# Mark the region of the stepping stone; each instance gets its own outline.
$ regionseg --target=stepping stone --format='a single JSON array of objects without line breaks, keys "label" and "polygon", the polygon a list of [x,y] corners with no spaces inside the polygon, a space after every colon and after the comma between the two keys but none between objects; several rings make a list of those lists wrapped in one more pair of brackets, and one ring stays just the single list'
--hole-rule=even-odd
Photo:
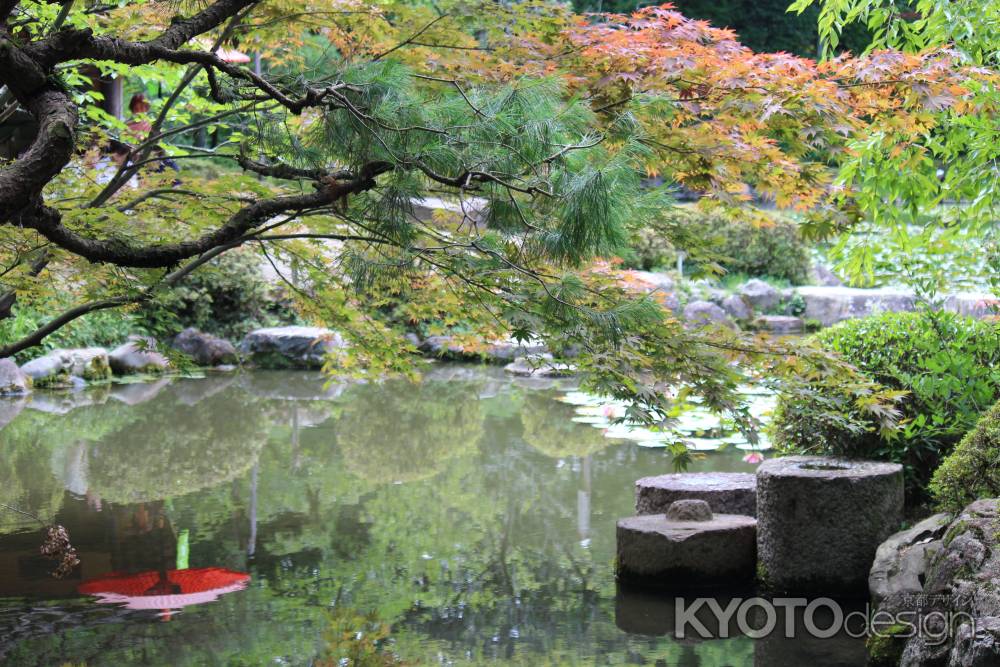
[{"label": "stepping stone", "polygon": [[792,456],[764,461],[757,470],[758,551],[764,585],[774,592],[802,595],[868,595],[868,576],[879,545],[897,530],[902,520],[903,502],[903,474],[899,464],[820,457]]},{"label": "stepping stone", "polygon": [[617,543],[616,576],[621,582],[674,590],[703,588],[750,583],[754,580],[756,561],[756,520],[749,516],[725,514],[713,515],[706,501],[688,499],[673,503],[666,514],[644,515],[621,519],[617,524]]},{"label": "stepping stone", "polygon": [[752,473],[713,473],[689,473],[667,474],[639,479],[636,483],[636,513],[640,515],[664,513],[674,501],[691,498],[706,501],[713,512],[717,513],[756,516],[756,476]]}]

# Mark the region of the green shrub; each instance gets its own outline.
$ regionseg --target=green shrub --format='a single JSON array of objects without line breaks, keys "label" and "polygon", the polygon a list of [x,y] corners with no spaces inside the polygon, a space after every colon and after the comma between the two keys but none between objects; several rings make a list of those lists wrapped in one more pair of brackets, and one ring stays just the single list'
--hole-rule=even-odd
[{"label": "green shrub", "polygon": [[826,385],[782,396],[770,427],[776,447],[786,452],[810,452],[898,462],[906,465],[908,490],[921,499],[933,470],[1000,395],[1000,327],[993,323],[942,312],[920,313],[890,313],[845,322],[814,335],[820,346],[839,354],[864,375],[887,388],[905,392],[898,405],[902,415],[897,428],[887,432],[880,429],[874,415],[862,412],[854,398]]},{"label": "green shrub", "polygon": [[1000,497],[1000,401],[980,418],[973,430],[966,434],[955,449],[944,461],[934,474],[930,486],[934,498],[943,509],[957,512],[976,499]]},{"label": "green shrub", "polygon": [[173,290],[164,294],[142,309],[141,314],[145,327],[158,337],[167,338],[187,327],[194,327],[206,332],[233,340],[238,340],[255,328],[296,322],[297,317],[288,301],[282,297],[281,291],[265,281],[261,269],[261,256],[251,250],[240,249],[225,253],[211,263],[188,276]]},{"label": "green shrub", "polygon": [[[780,217],[766,216],[767,224],[762,224],[732,217],[723,213],[706,213],[694,208],[678,207],[666,214],[669,219],[664,225],[675,230],[684,229],[690,235],[698,238],[698,242],[711,250],[713,256],[706,258],[715,262],[729,274],[743,274],[750,277],[768,277],[796,284],[807,283],[811,263],[808,250],[795,223]],[[626,265],[645,270],[673,267],[676,263],[678,249],[657,228],[642,228],[633,235],[628,256],[624,257]],[[693,257],[687,267],[692,270],[705,269],[704,263]]]},{"label": "green shrub", "polygon": [[[19,364],[58,348],[103,347],[113,347],[123,342],[131,334],[146,332],[141,322],[131,313],[113,310],[105,310],[90,313],[73,321],[45,338],[40,344],[14,355]],[[61,296],[37,301],[27,301],[19,299],[14,307],[12,317],[0,320],[0,347],[21,339],[60,313],[77,304],[70,299]]]}]

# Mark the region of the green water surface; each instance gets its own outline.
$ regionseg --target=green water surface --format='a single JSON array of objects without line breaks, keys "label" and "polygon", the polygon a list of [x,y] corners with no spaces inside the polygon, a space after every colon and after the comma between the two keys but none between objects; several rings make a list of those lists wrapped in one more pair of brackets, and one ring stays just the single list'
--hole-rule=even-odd
[{"label": "green water surface", "polygon": [[[513,380],[497,369],[440,365],[418,385],[402,381],[327,387],[318,375],[292,372],[258,372],[105,387],[67,396],[40,394],[0,405],[0,501],[66,526],[83,562],[68,579],[54,580],[37,549],[43,537],[37,523],[0,510],[0,663],[16,665],[361,665],[416,664],[765,666],[808,658],[811,664],[852,664],[858,643],[836,650],[800,642],[767,643],[740,637],[695,642],[670,638],[668,597],[616,590],[613,574],[615,519],[632,513],[635,478],[672,471],[665,452],[605,438],[599,429],[570,421],[574,408],[558,401],[573,381]],[[81,581],[111,573],[184,567],[224,567],[251,575],[248,588],[172,612],[138,611],[100,602],[75,592]],[[752,471],[738,450],[709,453],[692,470]]]}]

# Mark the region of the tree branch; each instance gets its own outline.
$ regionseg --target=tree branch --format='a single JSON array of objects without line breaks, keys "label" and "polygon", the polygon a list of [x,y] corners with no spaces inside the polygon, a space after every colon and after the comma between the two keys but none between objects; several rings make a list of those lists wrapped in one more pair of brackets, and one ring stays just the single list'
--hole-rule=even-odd
[{"label": "tree branch", "polygon": [[46,337],[75,320],[90,313],[151,300],[157,291],[174,286],[187,275],[224,252],[241,244],[242,240],[236,243],[216,247],[166,276],[158,283],[150,287],[139,294],[92,301],[69,309],[19,340],[0,349],[0,358],[9,357],[23,350],[41,343]]},{"label": "tree branch", "polygon": [[[317,181],[325,177],[334,176],[321,169],[307,169],[297,168],[283,163],[269,164],[253,160],[242,154],[236,157],[237,163],[246,170],[265,176],[289,180],[300,180],[304,179]],[[350,172],[340,172],[335,176],[346,178],[351,178]]]},{"label": "tree branch", "polygon": [[442,14],[429,22],[408,38],[389,49],[372,57],[372,61],[377,61],[389,55],[397,50],[406,46],[422,35],[434,25],[449,16],[446,14]]},{"label": "tree branch", "polygon": [[392,169],[392,165],[384,162],[375,162],[364,166],[358,174],[349,179],[328,178],[317,184],[318,191],[310,194],[278,197],[258,201],[239,210],[221,227],[196,239],[169,244],[136,247],[118,239],[102,240],[87,238],[65,227],[57,210],[40,205],[20,215],[17,220],[22,227],[33,229],[54,244],[92,262],[111,263],[122,267],[151,268],[171,266],[183,260],[231,243],[274,216],[287,211],[299,211],[331,204],[345,196],[370,189],[376,185],[375,177]]}]

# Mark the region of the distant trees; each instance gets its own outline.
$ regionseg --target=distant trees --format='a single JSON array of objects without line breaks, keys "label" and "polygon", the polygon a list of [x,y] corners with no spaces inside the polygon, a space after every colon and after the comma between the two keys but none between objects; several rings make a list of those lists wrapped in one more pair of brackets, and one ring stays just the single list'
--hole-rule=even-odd
[{"label": "distant trees", "polygon": [[[819,12],[817,8],[811,8],[800,14],[787,12],[791,0],[673,0],[677,10],[692,19],[705,20],[717,27],[729,28],[736,32],[743,44],[756,52],[776,52],[781,51],[804,57],[816,57],[819,52],[819,42],[817,20]],[[573,0],[574,9],[581,12],[607,12],[628,13],[648,4],[634,0]],[[864,51],[870,40],[868,32],[861,26],[851,26],[841,43],[841,49],[857,54]]]}]

